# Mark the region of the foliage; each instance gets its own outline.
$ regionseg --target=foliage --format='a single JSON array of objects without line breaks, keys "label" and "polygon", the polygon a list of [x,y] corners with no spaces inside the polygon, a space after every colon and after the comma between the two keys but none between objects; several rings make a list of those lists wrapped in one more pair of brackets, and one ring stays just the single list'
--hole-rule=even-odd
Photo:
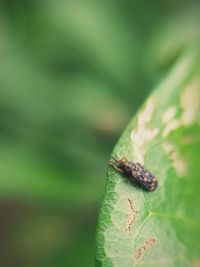
[{"label": "foliage", "polygon": [[[199,21],[198,8],[191,0],[188,7],[185,3],[162,1],[155,3],[143,0],[136,2],[130,0],[92,1],[87,0],[67,1],[60,0],[56,1],[21,0],[17,1],[2,0],[0,6],[0,148],[0,207],[2,216],[1,225],[2,266],[40,266],[44,267],[73,266],[93,266],[95,224],[100,200],[105,182],[103,178],[108,158],[115,142],[131,117],[138,109],[151,90],[166,74],[183,51],[198,40],[199,34],[197,25]],[[184,28],[186,20],[189,31]]]},{"label": "foliage", "polygon": [[199,54],[194,50],[186,53],[170,72],[164,80],[152,94],[125,131],[114,149],[113,154],[118,158],[126,157],[131,161],[137,161],[145,165],[158,178],[159,186],[153,193],[145,192],[141,188],[135,187],[120,174],[110,168],[108,169],[106,190],[100,216],[97,240],[97,266],[138,266],[142,264],[149,266],[191,266],[199,261],[200,250],[199,206],[200,199],[198,190],[200,185],[199,179],[200,175],[199,164],[200,138],[200,78]]}]

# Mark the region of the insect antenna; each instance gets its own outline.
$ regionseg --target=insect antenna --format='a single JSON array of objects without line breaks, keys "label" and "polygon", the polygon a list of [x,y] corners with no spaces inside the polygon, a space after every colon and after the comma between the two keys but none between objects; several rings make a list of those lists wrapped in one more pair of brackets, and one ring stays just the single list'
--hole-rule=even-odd
[{"label": "insect antenna", "polygon": [[116,164],[116,162],[114,162],[110,160],[109,159],[108,164],[111,166],[115,166]]},{"label": "insect antenna", "polygon": [[[110,166],[115,167],[116,167],[116,162],[117,164],[118,160],[116,157],[112,156],[111,159],[113,159],[108,161],[110,162],[108,162]],[[114,160],[114,161],[113,162],[113,160]]]},{"label": "insect antenna", "polygon": [[118,159],[116,157],[112,156],[111,158],[116,162],[118,162]]},{"label": "insect antenna", "polygon": [[115,161],[114,162],[111,160],[108,161],[108,164],[111,166],[117,171],[122,173],[122,170],[121,169],[117,167],[117,163],[119,160],[117,158],[113,157],[111,158]]}]

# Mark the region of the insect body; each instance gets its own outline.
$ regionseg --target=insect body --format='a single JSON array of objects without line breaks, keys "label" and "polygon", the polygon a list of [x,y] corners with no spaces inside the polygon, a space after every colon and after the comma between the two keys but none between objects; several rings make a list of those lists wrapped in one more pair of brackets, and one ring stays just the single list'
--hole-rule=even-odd
[{"label": "insect body", "polygon": [[111,158],[114,159],[109,161],[109,165],[113,167],[115,170],[119,172],[125,176],[132,182],[134,182],[146,189],[148,191],[153,191],[157,188],[158,182],[155,177],[154,175],[153,175],[139,163],[138,162],[134,163],[127,160],[127,158],[118,159],[114,157]]}]

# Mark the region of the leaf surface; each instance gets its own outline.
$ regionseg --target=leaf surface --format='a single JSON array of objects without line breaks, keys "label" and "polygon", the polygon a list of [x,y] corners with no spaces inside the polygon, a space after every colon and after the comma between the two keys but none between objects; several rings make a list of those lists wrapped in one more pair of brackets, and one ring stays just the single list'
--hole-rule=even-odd
[{"label": "leaf surface", "polygon": [[156,88],[122,135],[113,152],[118,158],[126,157],[131,161],[141,163],[156,176],[159,182],[158,188],[153,192],[146,192],[130,183],[127,178],[116,172],[110,166],[108,169],[106,190],[99,218],[97,237],[96,266],[113,267],[150,266],[174,267],[199,266],[200,262],[200,228],[199,197],[200,173],[199,162],[200,140],[200,82],[199,53],[194,49],[186,53],[177,63],[162,83]]}]

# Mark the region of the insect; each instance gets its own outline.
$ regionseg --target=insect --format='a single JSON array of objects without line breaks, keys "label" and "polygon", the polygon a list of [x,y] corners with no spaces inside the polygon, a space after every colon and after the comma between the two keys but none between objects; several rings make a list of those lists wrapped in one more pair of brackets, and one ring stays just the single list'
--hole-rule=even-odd
[{"label": "insect", "polygon": [[139,163],[137,162],[134,163],[129,161],[128,160],[126,157],[121,158],[123,159],[118,159],[114,157],[111,158],[113,159],[109,161],[109,165],[113,167],[116,171],[122,174],[127,177],[130,181],[135,183],[141,186],[148,191],[153,191],[157,188],[158,182],[153,174],[152,174]]}]

